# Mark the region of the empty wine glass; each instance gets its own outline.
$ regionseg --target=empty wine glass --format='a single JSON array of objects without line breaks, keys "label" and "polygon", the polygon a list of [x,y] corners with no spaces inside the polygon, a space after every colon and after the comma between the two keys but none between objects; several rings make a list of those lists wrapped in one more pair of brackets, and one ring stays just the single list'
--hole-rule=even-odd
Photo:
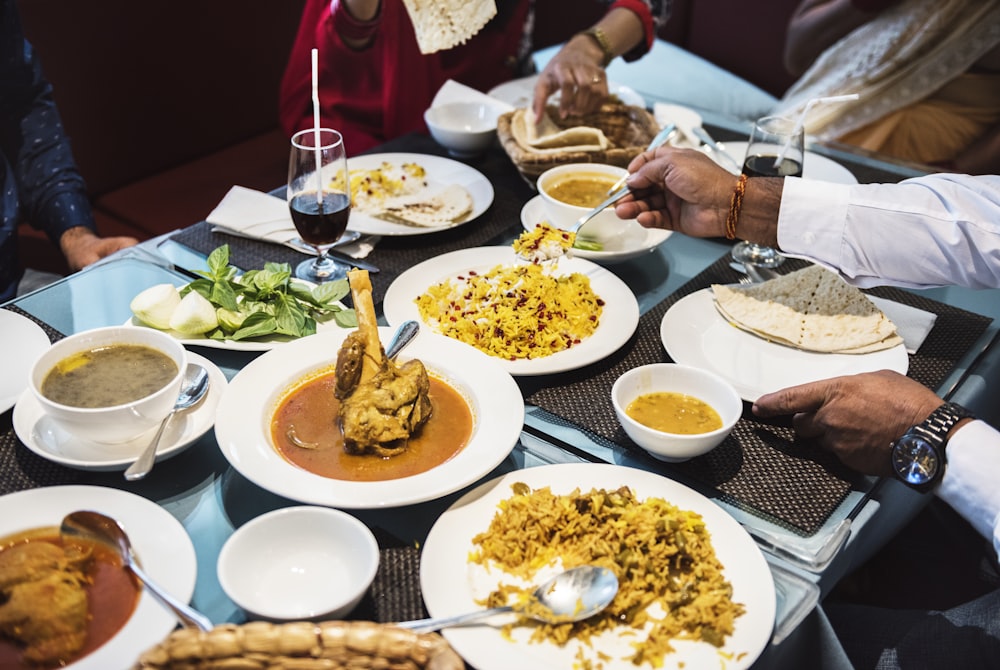
[{"label": "empty wine glass", "polygon": [[[765,116],[756,121],[750,135],[742,171],[747,177],[778,176],[801,176],[804,156],[804,133],[794,120],[779,116]],[[750,264],[766,267],[775,267],[784,262],[785,258],[775,249],[750,242],[742,241],[732,248],[732,258],[745,265]]]},{"label": "empty wine glass", "polygon": [[325,128],[313,129],[297,132],[292,138],[286,198],[288,202],[292,221],[302,240],[315,249],[317,254],[316,259],[303,261],[295,269],[295,276],[316,283],[345,278],[348,268],[327,255],[328,251],[345,232],[350,214],[350,187],[344,142],[339,131]]}]

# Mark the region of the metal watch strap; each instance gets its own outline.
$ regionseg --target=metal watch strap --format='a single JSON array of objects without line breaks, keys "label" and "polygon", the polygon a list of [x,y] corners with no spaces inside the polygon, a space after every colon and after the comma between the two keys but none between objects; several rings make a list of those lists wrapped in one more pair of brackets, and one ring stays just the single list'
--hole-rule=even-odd
[{"label": "metal watch strap", "polygon": [[594,27],[583,31],[579,34],[588,36],[596,43],[602,52],[603,56],[602,63],[602,67],[606,68],[615,57],[615,54],[608,38],[602,29],[598,27]]},{"label": "metal watch strap", "polygon": [[926,434],[936,443],[943,447],[947,442],[947,437],[954,425],[964,418],[974,418],[974,414],[957,403],[945,402],[931,413],[925,421],[914,428]]}]

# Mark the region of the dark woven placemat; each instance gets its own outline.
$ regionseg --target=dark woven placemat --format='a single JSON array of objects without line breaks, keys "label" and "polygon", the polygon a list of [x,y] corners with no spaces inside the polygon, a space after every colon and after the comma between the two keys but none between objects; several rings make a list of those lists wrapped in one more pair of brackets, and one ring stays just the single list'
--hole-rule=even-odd
[{"label": "dark woven placemat", "polygon": [[[789,425],[758,420],[747,409],[728,440],[710,453],[681,464],[662,464],[662,468],[714,489],[730,503],[762,512],[793,531],[808,535],[816,531],[850,491],[853,476],[828,453],[808,441],[796,439]],[[652,460],[628,438],[616,418],[610,397],[611,386],[621,373],[643,364],[671,361],[662,346],[659,330],[663,314],[682,297],[715,283],[735,283],[740,275],[730,268],[727,254],[641,317],[634,337],[614,355],[587,368],[545,378],[520,380],[527,401],[595,435]],[[909,376],[931,388],[939,386],[989,325],[991,319],[893,288],[881,288],[870,292],[938,315],[935,325],[918,352],[910,357]],[[786,264],[786,272],[804,266],[803,262],[790,259]]]},{"label": "dark woven placemat", "polygon": [[[392,281],[403,271],[425,260],[450,251],[486,245],[498,238],[520,228],[520,209],[533,193],[503,151],[496,146],[481,158],[467,163],[488,177],[494,188],[495,194],[492,205],[475,220],[444,231],[422,235],[391,237],[384,236],[365,260],[379,268],[381,272],[371,275],[374,302],[379,305]],[[244,270],[261,268],[265,262],[286,262],[294,266],[307,257],[284,246],[213,232],[209,223],[202,222],[174,234],[173,240],[205,255],[222,244],[230,244],[231,263]],[[443,155],[441,147],[428,137],[414,134],[405,136],[381,146],[379,153],[404,152]]]},{"label": "dark woven placemat", "polygon": [[[78,483],[84,475],[79,471],[71,469],[45,459],[24,447],[18,438],[13,427],[13,409],[0,414],[0,495],[38,487]],[[52,342],[62,339],[65,335],[21,309],[13,305],[8,305],[4,308],[30,319],[42,327]]]}]

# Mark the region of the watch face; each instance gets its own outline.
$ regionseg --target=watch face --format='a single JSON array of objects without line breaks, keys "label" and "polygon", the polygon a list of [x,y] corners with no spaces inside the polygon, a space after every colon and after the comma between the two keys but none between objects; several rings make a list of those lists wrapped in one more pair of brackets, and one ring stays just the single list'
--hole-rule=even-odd
[{"label": "watch face", "polygon": [[936,448],[926,439],[918,435],[906,434],[899,439],[892,449],[892,463],[896,473],[904,481],[914,486],[925,485],[934,479],[940,467],[940,459]]}]

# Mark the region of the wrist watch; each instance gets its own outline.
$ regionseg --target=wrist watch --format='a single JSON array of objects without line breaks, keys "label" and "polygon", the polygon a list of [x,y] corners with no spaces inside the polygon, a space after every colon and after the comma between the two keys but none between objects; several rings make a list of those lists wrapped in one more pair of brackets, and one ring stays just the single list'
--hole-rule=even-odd
[{"label": "wrist watch", "polygon": [[912,427],[892,444],[890,457],[893,472],[897,479],[914,489],[923,493],[932,490],[939,482],[943,476],[946,462],[945,449],[950,431],[962,418],[975,418],[971,412],[958,404],[946,402],[932,412],[925,421]]}]

